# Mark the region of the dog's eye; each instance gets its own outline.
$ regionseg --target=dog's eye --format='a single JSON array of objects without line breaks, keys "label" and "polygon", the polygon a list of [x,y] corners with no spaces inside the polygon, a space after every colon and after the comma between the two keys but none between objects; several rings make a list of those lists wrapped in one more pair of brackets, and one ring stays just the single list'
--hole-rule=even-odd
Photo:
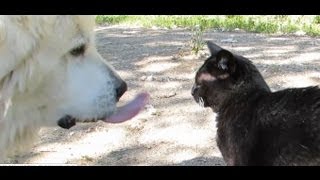
[{"label": "dog's eye", "polygon": [[78,56],[83,55],[86,49],[86,47],[83,43],[83,45],[81,45],[71,50],[70,53],[72,56]]}]

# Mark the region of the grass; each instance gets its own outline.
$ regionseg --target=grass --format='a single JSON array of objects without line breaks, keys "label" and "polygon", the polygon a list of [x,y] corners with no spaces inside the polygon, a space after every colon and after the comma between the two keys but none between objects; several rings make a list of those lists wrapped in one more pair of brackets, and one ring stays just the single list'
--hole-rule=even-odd
[{"label": "grass", "polygon": [[99,24],[119,24],[143,26],[148,28],[153,27],[169,28],[169,29],[178,27],[194,29],[197,26],[203,31],[210,28],[222,29],[227,31],[234,30],[237,28],[250,32],[266,33],[270,34],[278,33],[283,34],[294,33],[299,31],[311,36],[320,36],[320,16],[307,16],[297,15],[293,16],[287,15],[270,15],[266,16],[256,15],[255,16],[249,15],[244,16],[236,15],[222,15],[218,16],[206,15],[179,16],[173,15],[145,15],[141,16],[137,15],[98,15],[95,21]]},{"label": "grass", "polygon": [[192,35],[190,43],[191,51],[195,54],[197,55],[204,47],[205,43],[203,39],[203,28],[202,30],[199,26],[195,26],[192,30]]}]

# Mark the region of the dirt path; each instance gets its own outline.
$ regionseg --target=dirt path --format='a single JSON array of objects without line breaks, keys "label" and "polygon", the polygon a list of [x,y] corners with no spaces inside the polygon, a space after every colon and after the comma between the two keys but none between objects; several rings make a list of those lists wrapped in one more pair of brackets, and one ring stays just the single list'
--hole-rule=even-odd
[{"label": "dirt path", "polygon": [[[129,91],[123,97],[120,103],[124,103],[133,97],[137,92],[146,91],[151,92],[151,102],[145,110],[131,121],[121,124],[107,124],[102,122],[94,123],[79,124],[68,131],[57,127],[40,129],[40,139],[29,153],[23,154],[7,161],[13,163],[51,164],[56,165],[64,164],[79,165],[208,165],[224,165],[220,152],[216,146],[215,137],[216,132],[214,114],[208,109],[202,109],[194,102],[190,94],[190,89],[192,85],[195,71],[203,63],[203,59],[198,59],[191,54],[187,44],[191,37],[191,31],[183,29],[168,30],[162,29],[154,29],[132,28],[118,26],[98,27],[96,36],[98,48],[103,57],[109,60],[122,77],[128,82]],[[297,87],[320,84],[320,39],[301,36],[270,36],[259,34],[239,32],[221,32],[209,31],[204,34],[204,40],[211,40],[226,48],[249,58],[255,63],[273,90],[277,90],[289,87]]]}]

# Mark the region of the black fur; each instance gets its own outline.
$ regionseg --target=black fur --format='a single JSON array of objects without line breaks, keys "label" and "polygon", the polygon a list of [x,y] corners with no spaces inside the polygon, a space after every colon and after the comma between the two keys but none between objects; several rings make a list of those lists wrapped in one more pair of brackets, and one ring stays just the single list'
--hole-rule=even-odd
[{"label": "black fur", "polygon": [[60,126],[62,128],[66,129],[70,129],[72,127],[76,124],[76,119],[68,115],[64,116],[63,118],[59,119],[57,123],[59,127]]},{"label": "black fur", "polygon": [[282,90],[277,92],[271,92],[268,86],[255,66],[247,58],[236,55],[208,41],[211,56],[204,63],[197,73],[195,79],[195,83],[192,89],[192,94],[195,100],[200,103],[203,102],[204,107],[211,107],[213,111],[217,113],[217,143],[220,150],[227,165],[320,165],[320,91],[318,87],[295,88]]}]

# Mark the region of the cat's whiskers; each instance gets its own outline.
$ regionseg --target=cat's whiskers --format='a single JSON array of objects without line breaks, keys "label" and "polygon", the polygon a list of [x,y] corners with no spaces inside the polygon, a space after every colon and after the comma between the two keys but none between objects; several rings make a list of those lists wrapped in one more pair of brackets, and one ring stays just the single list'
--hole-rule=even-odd
[{"label": "cat's whiskers", "polygon": [[198,103],[199,101],[198,105],[199,103],[200,107],[204,107],[204,101],[202,97],[199,97]]}]

